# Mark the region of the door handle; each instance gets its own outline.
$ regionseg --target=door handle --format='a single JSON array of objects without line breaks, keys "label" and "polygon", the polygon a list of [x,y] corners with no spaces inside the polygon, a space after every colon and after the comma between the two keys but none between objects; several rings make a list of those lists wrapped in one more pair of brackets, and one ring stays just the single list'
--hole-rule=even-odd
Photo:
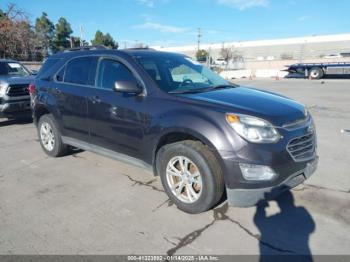
[{"label": "door handle", "polygon": [[99,96],[94,96],[90,98],[92,99],[91,100],[93,104],[100,104],[101,102],[101,98],[100,100]]},{"label": "door handle", "polygon": [[63,92],[58,88],[54,88],[54,93],[56,94],[60,94]]}]

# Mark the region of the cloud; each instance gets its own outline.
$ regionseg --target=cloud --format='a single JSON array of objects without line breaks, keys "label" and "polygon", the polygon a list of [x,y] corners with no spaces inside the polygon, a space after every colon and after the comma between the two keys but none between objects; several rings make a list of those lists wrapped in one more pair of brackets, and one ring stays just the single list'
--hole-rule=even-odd
[{"label": "cloud", "polygon": [[166,25],[158,23],[150,22],[149,22],[142,23],[144,24],[134,26],[133,28],[142,29],[149,29],[156,30],[163,33],[179,33],[187,31],[187,28],[178,27],[174,26]]},{"label": "cloud", "polygon": [[140,4],[142,4],[148,7],[154,7],[154,0],[135,0]]},{"label": "cloud", "polygon": [[243,10],[254,7],[265,6],[269,5],[269,0],[217,0],[219,4],[225,5],[239,10]]}]

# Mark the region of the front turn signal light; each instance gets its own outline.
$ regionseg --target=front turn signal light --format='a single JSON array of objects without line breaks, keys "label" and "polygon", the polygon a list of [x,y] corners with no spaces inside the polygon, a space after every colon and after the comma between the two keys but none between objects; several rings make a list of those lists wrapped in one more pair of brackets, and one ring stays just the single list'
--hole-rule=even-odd
[{"label": "front turn signal light", "polygon": [[240,122],[240,121],[239,117],[233,114],[227,114],[226,117],[227,122],[231,124]]}]

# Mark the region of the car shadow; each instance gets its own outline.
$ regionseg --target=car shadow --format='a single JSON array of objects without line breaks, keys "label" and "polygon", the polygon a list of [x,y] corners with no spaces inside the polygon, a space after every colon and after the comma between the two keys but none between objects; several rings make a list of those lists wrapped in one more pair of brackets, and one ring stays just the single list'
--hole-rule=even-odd
[{"label": "car shadow", "polygon": [[67,156],[72,156],[77,158],[81,157],[79,155],[84,152],[85,152],[85,150],[78,148],[70,146],[66,155]]},{"label": "car shadow", "polygon": [[315,223],[311,215],[305,207],[295,205],[294,201],[294,197],[291,191],[287,191],[275,199],[281,212],[268,216],[266,210],[269,205],[268,202],[259,203],[256,208],[256,212],[254,218],[254,222],[260,232],[260,240],[259,244],[260,252],[260,262],[271,261],[281,261],[285,262],[292,261],[313,261],[312,254],[309,245],[310,236],[315,230]]},{"label": "car shadow", "polygon": [[5,121],[0,121],[0,127],[11,126],[9,125],[14,125],[19,124],[17,125],[28,124],[33,123],[33,120],[31,116],[27,116],[29,117],[23,117],[11,119],[3,120]]}]

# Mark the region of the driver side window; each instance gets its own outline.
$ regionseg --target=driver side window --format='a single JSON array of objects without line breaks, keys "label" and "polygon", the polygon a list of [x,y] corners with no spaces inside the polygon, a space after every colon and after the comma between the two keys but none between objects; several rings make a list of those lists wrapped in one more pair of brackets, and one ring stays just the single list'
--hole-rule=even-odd
[{"label": "driver side window", "polygon": [[103,59],[100,63],[98,69],[98,71],[97,86],[101,88],[106,89],[113,90],[116,81],[136,81],[135,78],[131,72],[126,66],[119,62],[114,60],[108,59]]}]

